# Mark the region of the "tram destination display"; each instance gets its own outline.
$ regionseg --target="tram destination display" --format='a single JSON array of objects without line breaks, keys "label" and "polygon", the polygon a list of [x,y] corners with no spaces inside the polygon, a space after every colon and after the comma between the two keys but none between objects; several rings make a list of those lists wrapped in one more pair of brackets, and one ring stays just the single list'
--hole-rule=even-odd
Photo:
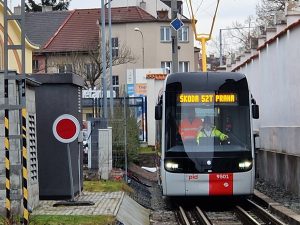
[{"label": "tram destination display", "polygon": [[226,104],[236,104],[238,103],[237,94],[233,93],[220,93],[216,94],[212,93],[183,93],[178,95],[178,100],[177,98],[178,103],[207,103]]}]

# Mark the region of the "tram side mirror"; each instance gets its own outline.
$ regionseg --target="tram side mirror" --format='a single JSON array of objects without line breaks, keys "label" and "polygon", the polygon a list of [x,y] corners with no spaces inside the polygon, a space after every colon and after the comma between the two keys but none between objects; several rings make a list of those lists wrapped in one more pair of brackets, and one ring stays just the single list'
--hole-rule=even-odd
[{"label": "tram side mirror", "polygon": [[252,107],[252,117],[255,119],[259,119],[259,105],[253,104]]},{"label": "tram side mirror", "polygon": [[162,105],[156,105],[155,108],[155,120],[161,120],[162,118]]}]

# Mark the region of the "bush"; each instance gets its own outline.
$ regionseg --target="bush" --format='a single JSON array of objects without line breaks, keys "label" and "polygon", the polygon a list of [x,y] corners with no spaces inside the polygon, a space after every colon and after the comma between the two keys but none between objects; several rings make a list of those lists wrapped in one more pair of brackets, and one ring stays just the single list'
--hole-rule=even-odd
[{"label": "bush", "polygon": [[[124,108],[122,107],[114,107],[114,119],[110,119],[110,125],[112,128],[113,162],[113,167],[124,168],[125,164],[124,158],[125,144],[125,136],[124,138],[125,133]],[[126,107],[126,123],[127,141],[126,139],[127,145],[127,155],[128,163],[133,162],[137,162],[138,158],[139,137],[138,136],[139,131],[138,127],[137,120],[134,115],[133,109]]]}]

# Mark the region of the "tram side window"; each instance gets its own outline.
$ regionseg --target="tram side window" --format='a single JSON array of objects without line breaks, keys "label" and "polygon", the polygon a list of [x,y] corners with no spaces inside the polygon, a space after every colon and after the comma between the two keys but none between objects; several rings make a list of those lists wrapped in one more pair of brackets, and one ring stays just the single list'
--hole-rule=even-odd
[{"label": "tram side window", "polygon": [[176,116],[176,110],[174,107],[170,107],[166,113],[166,139],[167,149],[168,149],[176,145],[177,143],[177,136],[176,138],[178,127],[177,129]]},{"label": "tram side window", "polygon": [[249,148],[250,150],[250,139],[251,141],[249,134],[250,127],[249,120],[249,113],[247,113],[247,108],[245,107],[236,107],[235,109],[223,107],[222,111],[220,116],[222,120],[221,119],[220,124],[224,132],[229,136],[230,142],[232,145],[237,144],[235,145],[246,146],[248,150]]}]

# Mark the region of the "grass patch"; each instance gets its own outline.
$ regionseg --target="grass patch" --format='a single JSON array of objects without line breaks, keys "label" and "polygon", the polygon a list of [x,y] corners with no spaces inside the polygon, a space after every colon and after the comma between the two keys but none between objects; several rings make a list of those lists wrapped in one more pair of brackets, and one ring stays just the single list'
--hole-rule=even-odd
[{"label": "grass patch", "polygon": [[57,216],[43,215],[40,215],[36,216],[31,216],[30,219],[30,225],[112,225],[116,222],[114,217],[110,216],[62,216],[64,215]]},{"label": "grass patch", "polygon": [[109,181],[105,181],[101,180],[103,181],[84,181],[84,186],[83,184],[84,191],[95,192],[113,192],[122,191],[130,193],[134,192],[133,191],[130,187],[123,182],[116,181],[112,181],[108,180]]},{"label": "grass patch", "polygon": [[155,151],[154,147],[148,147],[150,146],[146,147],[139,147],[138,152],[140,154],[154,154],[155,152]]},{"label": "grass patch", "polygon": [[1,216],[0,217],[0,225],[8,225],[12,224],[16,225],[21,224],[20,221],[21,218],[18,216],[12,216],[11,221],[10,219],[10,224],[8,221],[5,217]]},{"label": "grass patch", "polygon": [[5,220],[5,218],[0,216],[0,225],[6,225]]}]

